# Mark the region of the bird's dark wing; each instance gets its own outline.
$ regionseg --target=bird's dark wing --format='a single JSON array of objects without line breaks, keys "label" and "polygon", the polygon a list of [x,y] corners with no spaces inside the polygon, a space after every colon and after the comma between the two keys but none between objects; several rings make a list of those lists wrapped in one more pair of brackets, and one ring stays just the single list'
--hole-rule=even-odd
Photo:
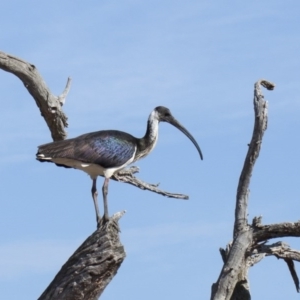
[{"label": "bird's dark wing", "polygon": [[82,135],[76,138],[53,142],[39,146],[37,154],[37,159],[41,161],[45,161],[50,158],[63,158],[72,159],[86,163],[90,163],[97,164],[105,168],[117,167],[123,165],[132,158],[136,150],[136,138],[124,132],[111,130],[99,131]]}]

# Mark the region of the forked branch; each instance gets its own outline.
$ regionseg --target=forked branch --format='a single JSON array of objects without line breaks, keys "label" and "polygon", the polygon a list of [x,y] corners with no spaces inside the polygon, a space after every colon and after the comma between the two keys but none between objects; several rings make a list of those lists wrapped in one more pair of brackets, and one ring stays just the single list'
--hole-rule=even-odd
[{"label": "forked branch", "polygon": [[291,249],[285,242],[277,242],[272,244],[268,244],[269,239],[292,236],[295,237],[300,237],[300,221],[296,222],[287,222],[267,225],[263,225],[261,216],[254,218],[251,225],[248,224],[248,208],[249,186],[254,166],[260,152],[263,137],[264,133],[267,128],[267,113],[268,105],[263,96],[260,89],[260,85],[272,91],[275,85],[265,80],[260,80],[255,84],[254,98],[255,123],[252,137],[241,174],[237,191],[233,240],[225,250],[220,250],[224,263],[224,265],[217,283],[213,285],[212,292],[212,299],[233,300],[250,300],[250,292],[248,286],[248,269],[259,262],[267,256],[275,256],[276,258],[284,260],[287,265],[294,282],[297,292],[300,292],[299,279],[296,272],[294,261],[300,261],[300,251]]},{"label": "forked branch", "polygon": [[233,240],[231,247],[226,250],[221,251],[222,257],[225,262],[217,282],[212,287],[212,291],[211,300],[250,299],[250,294],[248,289],[247,278],[249,263],[247,260],[248,252],[253,243],[253,229],[248,223],[247,217],[248,213],[248,206],[249,186],[254,166],[260,152],[263,135],[267,127],[267,102],[265,101],[260,88],[260,84],[270,90],[274,89],[274,84],[264,80],[260,80],[255,84],[254,91],[254,100],[255,122],[252,137],[238,184],[236,200],[235,217]]}]

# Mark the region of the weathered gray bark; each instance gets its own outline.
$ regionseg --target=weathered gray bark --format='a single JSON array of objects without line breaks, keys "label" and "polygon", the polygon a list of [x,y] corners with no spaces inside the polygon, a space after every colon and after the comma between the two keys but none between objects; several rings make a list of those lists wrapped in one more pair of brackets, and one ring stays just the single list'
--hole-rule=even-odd
[{"label": "weathered gray bark", "polygon": [[124,212],[112,216],[109,222],[95,231],[76,251],[63,266],[54,279],[38,300],[97,300],[105,288],[116,274],[118,269],[126,256],[124,248],[120,242],[119,237],[119,232],[118,221]]},{"label": "weathered gray bark", "polygon": [[[274,85],[264,80],[255,83],[254,99],[255,121],[253,133],[252,137],[238,184],[235,212],[235,219],[233,237],[233,242],[226,256],[223,267],[218,280],[213,286],[211,299],[216,300],[220,300],[231,299],[236,286],[239,287],[239,293],[242,292],[244,299],[250,299],[250,293],[245,291],[248,289],[247,280],[248,269],[247,262],[247,257],[246,253],[252,245],[253,241],[253,229],[247,223],[249,187],[250,181],[255,163],[260,151],[263,135],[267,127],[267,104],[260,90],[260,84],[269,89],[273,89]],[[236,289],[233,299],[241,299]]]},{"label": "weathered gray bark", "polygon": [[44,118],[48,126],[54,141],[65,139],[67,135],[65,129],[68,125],[66,116],[61,109],[69,90],[71,80],[69,78],[64,92],[59,96],[54,96],[49,89],[43,79],[34,65],[14,56],[5,53],[0,51],[0,69],[11,73],[17,76],[21,80],[28,91],[31,94],[40,110],[41,114]]},{"label": "weathered gray bark", "polygon": [[234,227],[233,234],[233,242],[228,245],[226,250],[220,249],[224,264],[217,282],[212,285],[211,299],[216,300],[250,300],[251,298],[248,283],[248,271],[250,267],[262,260],[265,256],[272,255],[285,261],[289,269],[297,290],[299,293],[299,280],[294,265],[294,261],[300,261],[300,252],[292,249],[286,244],[282,242],[278,242],[274,244],[266,245],[269,239],[288,236],[300,236],[300,222],[292,223],[285,223],[266,225],[261,225],[261,217],[256,217],[250,226],[247,219],[248,211],[248,207],[249,185],[255,163],[259,155],[262,142],[263,135],[267,127],[267,113],[268,103],[265,101],[260,89],[260,85],[270,90],[274,90],[274,85],[266,80],[260,80],[255,85],[254,98],[255,123],[252,137],[241,174],[237,190]]}]

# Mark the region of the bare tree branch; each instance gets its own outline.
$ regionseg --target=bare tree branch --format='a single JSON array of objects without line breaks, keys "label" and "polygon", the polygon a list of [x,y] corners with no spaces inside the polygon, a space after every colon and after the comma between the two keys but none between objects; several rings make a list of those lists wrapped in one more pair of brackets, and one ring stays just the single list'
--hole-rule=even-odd
[{"label": "bare tree branch", "polygon": [[257,227],[255,229],[253,237],[256,242],[259,242],[267,240],[274,238],[288,237],[289,236],[296,237],[300,237],[300,221],[296,221],[298,222],[286,222],[274,224],[266,225],[261,225],[261,224]]},{"label": "bare tree branch", "polygon": [[60,97],[54,96],[49,89],[34,65],[14,56],[5,53],[0,51],[0,69],[11,73],[17,76],[21,80],[28,91],[31,94],[40,110],[41,114],[44,118],[49,128],[53,141],[65,139],[67,135],[65,129],[68,125],[66,116],[61,109],[62,104],[68,93],[70,85],[70,79],[68,79],[68,83],[66,89]]},{"label": "bare tree branch", "polygon": [[111,178],[113,179],[121,182],[128,183],[137,187],[144,190],[148,190],[167,197],[172,198],[181,199],[185,200],[189,199],[188,195],[172,193],[158,189],[158,184],[150,184],[143,181],[133,176],[133,173],[137,173],[139,171],[139,167],[133,166],[131,168],[124,170],[120,171]]},{"label": "bare tree branch", "polygon": [[274,256],[278,258],[299,261],[300,263],[300,251],[292,249],[290,247],[287,243],[279,241],[279,242],[274,243],[269,245],[264,244],[260,244],[256,249],[255,253],[261,254],[265,254],[267,256]]},{"label": "bare tree branch", "polygon": [[[255,122],[252,137],[240,177],[237,191],[235,213],[234,234],[233,232],[234,239],[226,261],[223,267],[217,282],[213,285],[212,290],[211,300],[247,299],[250,299],[250,294],[247,287],[247,276],[249,265],[246,258],[249,250],[253,242],[253,231],[252,227],[248,225],[247,214],[248,216],[248,207],[249,185],[255,163],[259,155],[264,132],[267,127],[267,102],[265,101],[260,89],[260,84],[270,90],[274,88],[275,85],[265,80],[260,80],[255,84],[254,91],[254,100]],[[242,294],[237,290],[246,283],[245,288],[241,290]]]},{"label": "bare tree branch", "polygon": [[252,138],[251,143],[250,141],[248,152],[246,156],[243,168],[241,173],[237,190],[237,196],[235,213],[234,236],[247,225],[247,213],[248,201],[250,178],[251,178],[254,166],[259,154],[264,133],[267,128],[267,121],[268,103],[265,101],[261,91],[260,86],[261,85],[270,90],[274,89],[275,85],[265,80],[260,80],[255,84],[254,95],[254,99],[255,121]]},{"label": "bare tree branch", "polygon": [[[279,259],[283,259],[287,265],[288,267],[298,293],[300,292],[299,279],[297,275],[296,268],[295,270],[294,260],[300,262],[300,251],[295,250],[291,249],[289,245],[283,242],[277,242],[270,245],[267,245],[264,243],[257,246],[254,252],[258,253],[253,256],[262,258],[268,256],[274,256]],[[252,264],[259,262],[257,261]]]}]

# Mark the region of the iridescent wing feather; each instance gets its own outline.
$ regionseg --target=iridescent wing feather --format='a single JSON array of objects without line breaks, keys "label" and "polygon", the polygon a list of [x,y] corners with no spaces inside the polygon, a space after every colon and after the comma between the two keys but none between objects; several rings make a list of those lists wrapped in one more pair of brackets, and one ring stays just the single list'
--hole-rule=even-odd
[{"label": "iridescent wing feather", "polygon": [[52,161],[48,158],[64,158],[76,160],[85,163],[90,163],[99,165],[105,168],[109,168],[121,166],[131,159],[135,153],[136,149],[136,138],[124,132],[112,130],[107,130],[105,131],[100,131],[82,135],[76,138],[54,142],[42,145],[38,147],[37,159],[41,161]]}]

